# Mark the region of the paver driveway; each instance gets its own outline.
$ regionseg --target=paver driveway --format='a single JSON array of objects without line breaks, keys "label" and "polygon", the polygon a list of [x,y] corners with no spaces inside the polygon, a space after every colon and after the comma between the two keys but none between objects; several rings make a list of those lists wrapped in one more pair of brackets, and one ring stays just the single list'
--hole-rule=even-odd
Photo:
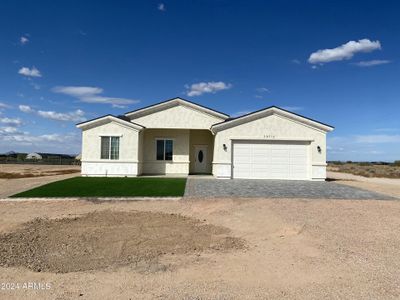
[{"label": "paver driveway", "polygon": [[370,199],[383,200],[392,200],[396,198],[373,192],[331,182],[298,181],[278,180],[257,180],[235,179],[229,180],[215,179],[189,178],[186,186],[185,197],[254,197],[277,198],[303,198],[326,199],[355,199],[366,200]]}]

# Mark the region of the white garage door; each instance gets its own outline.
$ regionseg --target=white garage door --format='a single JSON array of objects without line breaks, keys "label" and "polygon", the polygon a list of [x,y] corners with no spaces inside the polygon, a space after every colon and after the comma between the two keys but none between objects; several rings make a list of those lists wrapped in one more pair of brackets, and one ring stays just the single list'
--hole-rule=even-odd
[{"label": "white garage door", "polygon": [[237,141],[233,145],[233,178],[273,179],[294,179],[299,180],[304,179],[308,179],[308,147],[309,143],[301,142],[268,142],[246,141],[241,142]]}]

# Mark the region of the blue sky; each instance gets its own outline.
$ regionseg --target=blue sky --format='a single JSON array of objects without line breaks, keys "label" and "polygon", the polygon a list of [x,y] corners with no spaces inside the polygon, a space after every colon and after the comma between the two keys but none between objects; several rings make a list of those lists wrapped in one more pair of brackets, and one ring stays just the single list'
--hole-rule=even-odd
[{"label": "blue sky", "polygon": [[147,105],[177,96],[182,97],[233,115],[237,115],[272,105],[276,105],[335,126],[335,131],[328,136],[328,160],[400,160],[400,86],[399,82],[400,24],[398,13],[400,6],[396,1],[358,1],[79,1],[0,1],[0,151],[36,151],[74,153],[80,153],[80,131],[74,127],[76,122],[106,114],[120,114]]}]

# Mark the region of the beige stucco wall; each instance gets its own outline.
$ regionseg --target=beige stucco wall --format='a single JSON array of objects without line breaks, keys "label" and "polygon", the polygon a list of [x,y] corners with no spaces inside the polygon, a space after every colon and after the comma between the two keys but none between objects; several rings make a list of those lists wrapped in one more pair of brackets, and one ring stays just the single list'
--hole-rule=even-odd
[{"label": "beige stucco wall", "polygon": [[178,105],[149,115],[137,118],[132,119],[132,121],[143,126],[147,128],[165,128],[198,129],[209,129],[213,125],[224,120],[208,114],[182,105]]},{"label": "beige stucco wall", "polygon": [[138,143],[138,174],[142,174],[143,172],[143,165],[144,147],[143,143],[144,137],[144,130],[142,130],[139,132]]},{"label": "beige stucco wall", "polygon": [[138,139],[139,131],[115,122],[108,122],[108,123],[87,129],[82,130],[82,161],[106,161],[100,158],[101,148],[101,136],[120,136],[120,146],[119,161],[129,161],[138,162]]},{"label": "beige stucco wall", "polygon": [[211,174],[212,170],[212,166],[214,146],[214,137],[211,132],[212,131],[206,130],[190,130],[190,163],[189,167],[190,173],[194,173],[195,172],[194,168],[195,164],[195,145],[206,145],[207,147],[207,168],[206,172]]},{"label": "beige stucco wall", "polygon": [[[138,145],[139,131],[128,126],[115,122],[106,121],[102,124],[83,129],[82,134],[82,175],[87,176],[138,176],[138,160],[139,150]],[[101,136],[120,136],[120,143],[119,160],[100,159],[101,147]]]},{"label": "beige stucco wall", "polygon": [[[232,139],[241,139],[282,140],[310,139],[315,140],[310,143],[310,177],[314,177],[313,172],[318,176],[325,176],[319,167],[325,168],[326,160],[326,133],[298,122],[293,121],[281,116],[273,114],[269,116],[233,127],[216,133],[214,148],[213,173],[215,175],[219,173],[224,174],[228,177],[230,176],[231,161]],[[317,146],[321,146],[322,152],[318,154]],[[225,152],[223,149],[223,144],[226,144],[227,148]],[[312,169],[315,165],[315,171]]]},{"label": "beige stucco wall", "polygon": [[[189,130],[159,129],[145,129],[143,135],[143,165],[142,170],[143,174],[189,174]],[[157,138],[173,139],[173,161],[156,161],[156,140]]]}]

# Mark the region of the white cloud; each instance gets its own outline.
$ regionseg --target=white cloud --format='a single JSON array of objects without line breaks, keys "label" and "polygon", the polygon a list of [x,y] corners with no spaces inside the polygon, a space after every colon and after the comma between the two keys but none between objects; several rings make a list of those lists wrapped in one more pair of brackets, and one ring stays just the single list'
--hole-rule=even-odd
[{"label": "white cloud", "polygon": [[22,124],[22,120],[18,118],[14,118],[2,117],[4,118],[0,118],[0,123],[9,125],[14,126],[18,126]]},{"label": "white cloud", "polygon": [[327,144],[330,148],[328,151],[328,160],[340,160],[344,161],[348,160],[359,161],[390,161],[397,160],[400,147],[400,134],[379,134],[375,135],[366,133],[366,134],[343,136],[334,136],[328,135],[327,140]]},{"label": "white cloud", "polygon": [[3,135],[12,133],[16,133],[18,131],[16,127],[13,127],[9,126],[7,127],[0,127],[0,136]]},{"label": "white cloud", "polygon": [[241,116],[245,115],[250,113],[252,111],[246,110],[242,111],[239,111],[232,114],[231,116],[235,118]]},{"label": "white cloud", "polygon": [[0,110],[3,109],[11,108],[11,106],[5,103],[1,102],[0,103]]},{"label": "white cloud", "polygon": [[30,82],[30,85],[36,90],[40,90],[41,86],[33,82]]},{"label": "white cloud", "polygon": [[166,11],[166,8],[164,3],[159,3],[157,7],[158,10],[162,11]]},{"label": "white cloud", "polygon": [[185,93],[189,96],[199,96],[205,93],[215,93],[222,90],[226,90],[231,88],[232,84],[220,81],[218,82],[202,82],[193,84],[190,86],[186,85],[185,87],[189,90]]},{"label": "white cloud", "polygon": [[370,52],[376,50],[381,49],[381,45],[379,41],[371,41],[368,39],[363,39],[356,41],[350,41],[338,47],[330,49],[325,49],[319,50],[311,54],[308,60],[309,63],[314,64],[322,63],[326,63],[334,61],[338,61],[351,59],[356,53],[363,52]]},{"label": "white cloud", "polygon": [[30,77],[42,77],[41,73],[40,72],[36,67],[32,67],[32,69],[31,69],[27,67],[22,67],[18,72],[19,74]]},{"label": "white cloud", "polygon": [[28,113],[35,113],[39,116],[48,119],[60,121],[82,122],[86,120],[84,111],[83,111],[79,109],[75,111],[71,112],[62,113],[53,111],[46,111],[40,110],[36,111],[29,106],[27,105],[19,105],[19,109],[23,112]]},{"label": "white cloud", "polygon": [[297,65],[301,64],[301,61],[297,59],[293,59],[290,61],[294,64],[298,64]]},{"label": "white cloud", "polygon": [[21,36],[20,39],[20,44],[23,45],[27,44],[29,41],[29,39],[25,36]]},{"label": "white cloud", "polygon": [[80,137],[77,133],[73,132],[62,134],[56,133],[37,135],[33,135],[28,132],[22,132],[12,128],[6,127],[0,127],[0,152],[4,152],[12,150],[17,151],[31,152],[34,151],[50,152],[69,153],[79,153],[80,149]]},{"label": "white cloud", "polygon": [[370,67],[385,64],[387,64],[391,62],[390,60],[372,60],[368,61],[362,61],[354,63],[354,65],[361,67]]},{"label": "white cloud", "polygon": [[140,101],[138,100],[129,99],[121,98],[116,98],[100,96],[94,96],[92,97],[87,97],[81,98],[79,99],[83,102],[92,103],[109,104],[111,104],[114,106],[118,106],[137,103]]},{"label": "white cloud", "polygon": [[392,143],[400,143],[400,135],[389,135],[384,134],[380,135],[359,135],[355,136],[355,142],[360,143],[373,144]]},{"label": "white cloud", "polygon": [[300,111],[304,109],[303,107],[297,106],[283,106],[282,108],[289,111]]},{"label": "white cloud", "polygon": [[85,113],[83,111],[78,109],[79,110],[77,110],[73,112],[62,113],[51,111],[42,111],[40,110],[36,113],[40,116],[44,118],[61,121],[64,121],[81,122],[86,120],[85,116],[84,118]]},{"label": "white cloud", "polygon": [[87,97],[103,93],[103,89],[98,87],[77,86],[59,86],[53,88],[52,91],[56,93],[60,93],[79,98],[83,97]]},{"label": "white cloud", "polygon": [[109,97],[101,96],[103,89],[98,87],[76,86],[59,86],[53,88],[52,91],[56,93],[59,93],[71,96],[79,99],[81,102],[92,103],[110,104],[114,106],[121,106],[141,102],[138,100],[121,98]]},{"label": "white cloud", "polygon": [[30,113],[35,111],[30,107],[31,106],[26,105],[20,105],[18,106],[20,111],[27,113]]},{"label": "white cloud", "polygon": [[120,109],[125,108],[128,106],[116,104],[112,104],[112,107],[115,108],[122,108]]},{"label": "white cloud", "polygon": [[263,93],[270,92],[268,88],[262,87],[258,88],[255,90],[259,93]]}]

